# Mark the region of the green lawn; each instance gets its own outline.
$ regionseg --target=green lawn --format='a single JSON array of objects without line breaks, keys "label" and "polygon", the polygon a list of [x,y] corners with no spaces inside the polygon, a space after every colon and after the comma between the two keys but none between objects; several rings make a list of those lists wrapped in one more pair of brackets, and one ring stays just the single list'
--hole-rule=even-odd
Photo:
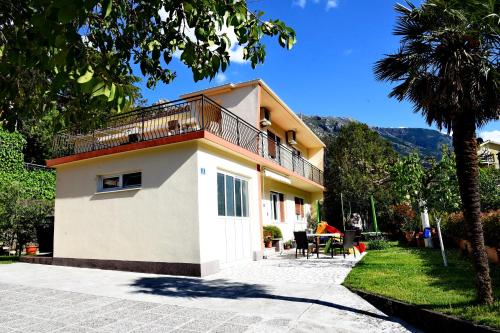
[{"label": "green lawn", "polygon": [[492,277],[496,302],[491,306],[480,306],[474,303],[475,296],[473,267],[470,260],[461,256],[457,250],[452,249],[447,252],[449,264],[447,268],[443,266],[440,250],[401,247],[394,243],[389,249],[376,251],[368,251],[367,255],[356,265],[345,280],[344,285],[353,288],[385,296],[390,298],[417,305],[423,308],[434,310],[497,328],[500,328],[500,267],[492,267]]}]

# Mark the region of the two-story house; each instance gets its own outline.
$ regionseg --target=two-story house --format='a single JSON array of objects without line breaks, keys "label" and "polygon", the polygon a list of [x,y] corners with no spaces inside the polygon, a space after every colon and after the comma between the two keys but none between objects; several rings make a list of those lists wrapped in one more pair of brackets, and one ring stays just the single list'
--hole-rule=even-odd
[{"label": "two-story house", "polygon": [[314,202],[323,198],[323,166],[324,144],[278,96],[261,79],[237,84],[229,84],[183,95],[180,100],[159,104],[111,117],[102,128],[81,130],[75,129],[60,133],[55,140],[55,158],[46,163],[57,169],[53,264],[199,276],[210,274],[231,263],[262,258],[262,225],[275,224],[282,229],[285,239],[293,239],[293,230],[304,230],[308,214],[316,215]]}]

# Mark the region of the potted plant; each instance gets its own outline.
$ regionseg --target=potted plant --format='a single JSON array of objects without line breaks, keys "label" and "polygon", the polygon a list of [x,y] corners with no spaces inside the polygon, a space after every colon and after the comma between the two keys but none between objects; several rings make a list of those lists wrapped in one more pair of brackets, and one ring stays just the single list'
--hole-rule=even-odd
[{"label": "potted plant", "polygon": [[26,244],[25,249],[26,255],[36,255],[38,248],[37,244],[32,242]]},{"label": "potted plant", "polygon": [[284,249],[287,250],[292,248],[292,244],[293,245],[291,240],[289,240],[285,242],[284,245]]}]

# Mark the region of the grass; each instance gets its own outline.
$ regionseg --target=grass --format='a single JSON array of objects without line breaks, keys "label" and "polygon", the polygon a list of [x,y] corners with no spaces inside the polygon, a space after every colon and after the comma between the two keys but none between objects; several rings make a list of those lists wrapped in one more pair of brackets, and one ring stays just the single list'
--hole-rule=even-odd
[{"label": "grass", "polygon": [[10,264],[19,260],[17,256],[0,256],[0,265],[3,264]]},{"label": "grass", "polygon": [[447,251],[449,266],[443,267],[440,250],[402,247],[393,242],[390,247],[384,250],[370,251],[352,270],[345,280],[344,285],[353,288],[369,292],[416,305],[420,307],[448,314],[457,317],[496,328],[500,328],[500,267],[492,266],[491,274],[496,302],[491,306],[478,305],[475,300],[474,270],[470,259],[462,257],[458,250],[452,249]]}]

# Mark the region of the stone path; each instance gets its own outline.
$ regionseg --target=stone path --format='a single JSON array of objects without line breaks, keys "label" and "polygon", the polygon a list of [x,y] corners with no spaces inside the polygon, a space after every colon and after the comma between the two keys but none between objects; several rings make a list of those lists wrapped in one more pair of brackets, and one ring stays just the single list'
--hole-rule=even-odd
[{"label": "stone path", "polygon": [[340,285],[356,261],[352,256],[345,260],[340,257],[315,259],[295,258],[288,254],[283,256],[228,267],[218,273],[205,278],[195,278],[53,266],[18,263],[0,266],[0,332],[220,332],[407,332],[416,330],[398,319],[387,316],[356,295]]}]

